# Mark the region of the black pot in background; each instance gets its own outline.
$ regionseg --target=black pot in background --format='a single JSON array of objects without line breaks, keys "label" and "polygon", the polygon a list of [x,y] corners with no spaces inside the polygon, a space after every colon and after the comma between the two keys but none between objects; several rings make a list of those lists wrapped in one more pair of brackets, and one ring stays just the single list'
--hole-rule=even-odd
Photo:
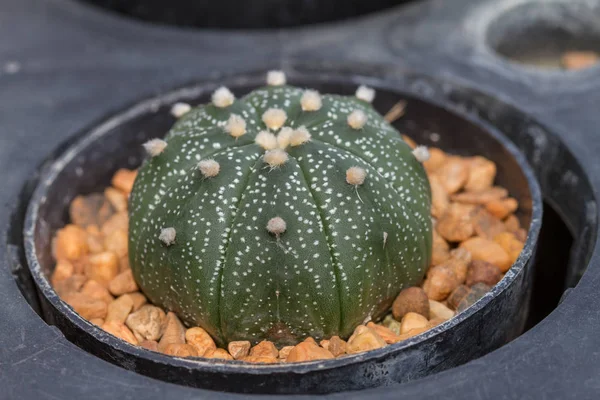
[{"label": "black pot in background", "polygon": [[[541,193],[532,171],[514,145],[495,129],[476,119],[459,115],[434,98],[426,99],[398,88],[386,86],[378,79],[368,79],[368,83],[378,89],[374,105],[383,114],[400,100],[407,100],[406,113],[395,125],[419,143],[438,146],[450,152],[463,155],[482,155],[497,163],[498,169],[497,183],[507,188],[512,196],[519,200],[521,207],[519,217],[529,233],[523,252],[515,264],[500,283],[474,305],[456,317],[423,334],[385,348],[333,360],[285,365],[250,365],[237,362],[224,363],[217,360],[198,360],[175,358],[133,346],[110,335],[83,319],[58,298],[47,279],[55,265],[51,256],[50,241],[55,231],[67,223],[69,202],[78,194],[100,191],[109,184],[111,176],[120,167],[137,168],[143,157],[140,145],[150,138],[162,137],[176,120],[168,113],[172,104],[180,100],[195,104],[207,102],[213,90],[225,83],[238,97],[263,84],[265,75],[261,72],[182,89],[139,104],[111,118],[86,134],[55,159],[41,177],[29,205],[24,230],[24,241],[29,268],[39,290],[44,318],[63,332],[68,339],[87,351],[115,364],[155,378],[186,385],[224,391],[263,393],[322,393],[359,389],[408,381],[459,365],[496,349],[519,335],[524,327],[529,302],[533,260],[542,216]],[[314,72],[287,74],[291,84],[315,88],[324,93],[353,94],[359,82],[367,79],[341,70],[337,75]],[[527,117],[512,112],[507,118],[512,120]]]},{"label": "black pot in background", "polygon": [[201,28],[232,29],[257,29],[280,28],[342,20],[366,14],[405,3],[412,0],[222,0],[216,1],[206,0],[80,0],[130,17],[153,22],[181,26]]}]

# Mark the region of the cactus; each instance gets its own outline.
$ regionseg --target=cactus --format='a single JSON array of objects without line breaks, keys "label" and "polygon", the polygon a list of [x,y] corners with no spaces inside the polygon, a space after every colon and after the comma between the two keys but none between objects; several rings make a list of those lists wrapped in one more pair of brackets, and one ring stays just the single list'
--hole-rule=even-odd
[{"label": "cactus", "polygon": [[338,335],[347,338],[358,324],[382,317],[401,288],[419,283],[431,259],[430,187],[421,163],[426,157],[426,149],[412,150],[401,137],[369,104],[375,94],[371,88],[360,87],[355,98],[323,94],[286,85],[283,73],[269,73],[267,86],[238,99],[225,87],[214,92],[211,103],[190,110],[178,104],[178,110],[185,112],[164,139],[154,139],[144,145],[150,157],[141,167],[130,198],[129,250],[131,267],[139,285],[151,301],[177,313],[187,324],[202,326],[221,344],[236,340],[270,340],[280,345],[295,343],[309,335],[317,339]]}]

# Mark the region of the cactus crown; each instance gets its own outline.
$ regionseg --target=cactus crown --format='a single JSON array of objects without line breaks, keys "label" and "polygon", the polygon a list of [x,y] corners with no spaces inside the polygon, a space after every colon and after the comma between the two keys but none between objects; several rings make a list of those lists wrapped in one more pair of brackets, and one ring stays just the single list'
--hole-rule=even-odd
[{"label": "cactus crown", "polygon": [[130,198],[130,262],[137,281],[150,300],[176,312],[188,323],[204,327],[220,344],[235,340],[271,340],[279,344],[293,343],[307,336],[321,338],[336,335],[346,337],[366,318],[378,318],[402,288],[419,282],[429,264],[431,249],[430,190],[423,167],[399,134],[367,103],[375,97],[371,89],[361,87],[360,98],[329,95],[284,85],[285,77],[278,73],[268,75],[271,86],[260,88],[238,100],[226,87],[216,90],[211,103],[186,112],[162,141],[146,147],[152,156],[141,168]]}]

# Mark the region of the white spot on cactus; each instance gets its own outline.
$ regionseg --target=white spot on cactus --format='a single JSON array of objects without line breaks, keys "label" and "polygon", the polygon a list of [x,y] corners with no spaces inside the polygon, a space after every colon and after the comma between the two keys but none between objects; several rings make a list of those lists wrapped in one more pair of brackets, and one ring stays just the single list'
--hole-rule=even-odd
[{"label": "white spot on cactus", "polygon": [[375,90],[372,88],[368,87],[364,85],[360,85],[362,86],[359,86],[355,94],[357,98],[366,102],[370,103],[374,100],[375,96]]},{"label": "white spot on cactus", "polygon": [[263,157],[264,161],[268,164],[273,168],[279,167],[287,162],[288,158],[287,152],[281,149],[272,149],[274,150],[269,150],[265,153]]},{"label": "white spot on cactus", "polygon": [[363,168],[354,166],[356,167],[351,167],[347,169],[346,174],[346,179],[347,183],[348,183],[355,186],[361,185],[363,184],[366,177],[366,172]]},{"label": "white spot on cactus", "polygon": [[274,108],[270,108],[264,112],[262,116],[262,120],[269,129],[276,130],[280,129],[283,125],[287,119],[287,113],[283,110]]},{"label": "white spot on cactus", "polygon": [[189,104],[181,102],[177,102],[172,106],[170,111],[173,116],[177,118],[179,118],[190,111],[191,110],[191,106]]},{"label": "white spot on cactus", "polygon": [[233,104],[235,100],[235,97],[231,91],[227,87],[222,86],[215,91],[212,95],[212,102],[216,107],[223,108],[227,107]]},{"label": "white spot on cactus", "polygon": [[300,127],[294,131],[290,139],[290,145],[293,147],[301,145],[309,141],[310,141],[311,137],[310,133],[308,131],[305,126]]},{"label": "white spot on cactus", "polygon": [[280,217],[274,217],[269,220],[266,227],[268,231],[276,236],[278,236],[285,232],[287,228],[287,225],[285,221]]},{"label": "white spot on cactus", "polygon": [[255,138],[255,143],[262,147],[265,150],[270,150],[274,149],[278,147],[278,143],[277,139],[273,133],[266,131],[260,131]]},{"label": "white spot on cactus", "polygon": [[176,236],[176,230],[172,227],[168,227],[162,229],[159,235],[159,240],[160,240],[167,246],[174,244]]},{"label": "white spot on cactus", "polygon": [[354,110],[348,115],[347,120],[349,126],[355,130],[362,129],[365,124],[367,120],[367,115],[361,110]]},{"label": "white spot on cactus", "polygon": [[322,106],[322,100],[320,95],[318,91],[312,90],[306,90],[303,94],[301,98],[301,106],[303,111],[315,111],[319,110]]},{"label": "white spot on cactus", "polygon": [[232,136],[236,139],[246,133],[246,123],[244,119],[240,116],[236,114],[231,114],[230,118],[229,118],[225,127],[226,131]]},{"label": "white spot on cactus", "polygon": [[272,70],[267,73],[267,84],[271,86],[282,86],[286,84],[286,76],[284,72],[279,70]]},{"label": "white spot on cactus", "polygon": [[143,144],[143,146],[148,155],[152,157],[155,157],[162,153],[167,146],[167,142],[161,139],[152,139]]},{"label": "white spot on cactus", "polygon": [[412,152],[412,153],[419,162],[425,162],[429,160],[430,156],[430,154],[427,147],[425,146],[417,146]]},{"label": "white spot on cactus", "polygon": [[282,149],[285,149],[290,143],[291,136],[293,135],[294,131],[292,128],[288,127],[283,127],[280,131],[277,136],[277,139],[278,147]]},{"label": "white spot on cactus", "polygon": [[205,160],[201,160],[198,164],[198,168],[204,177],[208,178],[216,176],[219,173],[220,169],[220,164],[216,161],[212,159],[209,159]]}]

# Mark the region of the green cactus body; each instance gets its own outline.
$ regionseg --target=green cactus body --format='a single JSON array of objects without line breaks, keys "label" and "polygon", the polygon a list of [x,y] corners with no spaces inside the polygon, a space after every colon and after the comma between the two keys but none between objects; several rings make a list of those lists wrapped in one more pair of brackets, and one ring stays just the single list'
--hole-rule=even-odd
[{"label": "green cactus body", "polygon": [[[136,281],[151,301],[177,313],[186,323],[203,327],[221,344],[236,340],[271,340],[279,345],[294,343],[308,336],[318,339],[337,335],[348,337],[359,323],[382,316],[402,288],[420,282],[430,261],[431,249],[430,189],[424,169],[402,137],[367,102],[353,97],[311,93],[303,98],[304,90],[288,86],[270,86],[256,90],[226,106],[204,105],[187,112],[172,128],[160,149],[141,167],[130,198],[129,255]],[[273,134],[279,134],[279,148],[284,147],[291,133],[292,142],[282,150],[265,152],[273,146],[273,137],[263,133],[270,141],[256,140],[260,131],[269,130],[263,120],[267,120]],[[233,114],[242,118],[246,126],[233,134],[227,124]],[[349,126],[348,117],[354,110],[360,110],[356,127]],[[278,129],[283,113],[264,113],[270,109],[284,110],[286,119],[282,129]],[[200,160],[213,168],[198,170]]]}]

